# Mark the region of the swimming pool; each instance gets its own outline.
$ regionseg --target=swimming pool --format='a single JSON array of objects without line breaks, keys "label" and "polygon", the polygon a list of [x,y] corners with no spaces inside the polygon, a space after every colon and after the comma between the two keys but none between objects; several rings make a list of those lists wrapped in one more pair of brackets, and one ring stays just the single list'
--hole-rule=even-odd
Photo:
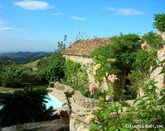
[{"label": "swimming pool", "polygon": [[[57,109],[62,107],[62,103],[57,99],[49,93],[47,97],[46,95],[46,100],[45,98],[46,102],[45,105],[46,103],[46,109],[50,108],[52,105],[53,109]],[[3,105],[2,107],[0,103],[0,111],[3,107]]]},{"label": "swimming pool", "polygon": [[55,109],[60,108],[62,107],[62,103],[60,101],[50,94],[45,98],[47,98],[46,101],[47,101],[46,106],[47,109],[52,106],[54,110]]}]

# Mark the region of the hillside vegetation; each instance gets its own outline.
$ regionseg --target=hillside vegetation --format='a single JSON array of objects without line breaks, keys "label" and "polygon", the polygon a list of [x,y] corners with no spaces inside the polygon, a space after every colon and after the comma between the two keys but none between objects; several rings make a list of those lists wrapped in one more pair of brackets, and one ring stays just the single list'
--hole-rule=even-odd
[{"label": "hillside vegetation", "polygon": [[16,63],[17,64],[24,64],[38,59],[45,56],[48,56],[52,53],[48,52],[18,52],[14,53],[0,53],[0,58],[2,58],[6,60],[9,60]]}]

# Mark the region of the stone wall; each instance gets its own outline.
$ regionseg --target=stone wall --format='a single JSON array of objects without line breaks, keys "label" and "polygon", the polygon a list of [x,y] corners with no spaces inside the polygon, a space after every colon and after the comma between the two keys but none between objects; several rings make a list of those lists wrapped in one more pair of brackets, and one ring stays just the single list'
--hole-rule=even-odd
[{"label": "stone wall", "polygon": [[70,125],[61,123],[59,119],[55,120],[49,121],[38,122],[32,123],[28,123],[17,125],[12,126],[8,127],[0,128],[1,131],[16,131],[20,130],[18,131],[29,130],[35,130],[46,131],[50,131],[65,130],[69,130],[69,126]]},{"label": "stone wall", "polygon": [[160,35],[165,41],[165,32],[157,30],[157,34]]},{"label": "stone wall", "polygon": [[81,64],[82,65],[86,65],[94,63],[93,62],[92,58],[85,57],[81,56],[76,56],[68,55],[64,55],[62,56],[66,58],[64,59],[68,59],[76,62]]},{"label": "stone wall", "polygon": [[[75,91],[74,95],[72,97],[73,101],[77,104],[85,108],[94,109],[92,108],[98,107],[98,101],[90,98],[85,97],[82,95],[81,94],[79,91]],[[70,86],[64,85],[57,82],[55,83],[54,84],[54,88],[59,89],[57,90],[61,90],[65,92],[65,91],[72,92],[73,90]],[[51,85],[52,87],[52,83],[50,83],[49,87]]]},{"label": "stone wall", "polygon": [[70,131],[89,131],[90,125],[88,121],[87,120],[88,115],[89,117],[89,112],[88,114],[86,113],[87,114],[81,113],[83,114],[78,113],[80,114],[76,113],[78,114],[72,114],[70,117],[70,124],[69,128],[70,126]]},{"label": "stone wall", "polygon": [[79,91],[75,91],[74,96],[73,94],[73,99],[75,102],[77,104],[83,107],[87,108],[91,108],[92,109],[96,107],[98,107],[98,101],[93,99],[82,96],[80,92]]}]

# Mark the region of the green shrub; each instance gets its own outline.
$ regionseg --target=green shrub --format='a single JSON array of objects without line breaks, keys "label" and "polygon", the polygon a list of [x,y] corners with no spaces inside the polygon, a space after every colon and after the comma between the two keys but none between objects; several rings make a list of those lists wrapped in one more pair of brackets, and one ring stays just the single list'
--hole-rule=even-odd
[{"label": "green shrub", "polygon": [[42,63],[41,60],[39,66],[38,64],[39,70],[39,74],[42,80],[44,80],[44,78],[47,82],[54,81],[61,81],[64,77],[64,70],[63,68],[65,59],[60,55],[60,54],[57,53],[53,54],[50,58],[46,59],[42,59]]},{"label": "green shrub", "polygon": [[112,74],[125,74],[127,75],[133,67],[132,66],[136,56],[135,54],[138,49],[140,49],[140,45],[139,41],[140,39],[138,35],[134,34],[122,35],[122,34],[118,37],[113,37],[111,40],[111,44],[103,47],[100,47],[93,52],[92,55],[92,56],[96,62],[96,63],[100,63],[102,66],[102,68],[95,73],[97,73],[96,76],[101,74],[102,75],[98,78],[102,80],[106,75],[106,72]]},{"label": "green shrub", "polygon": [[148,45],[152,48],[156,48],[157,49],[162,48],[165,43],[164,42],[162,38],[156,33],[152,32],[147,32],[149,33],[145,33],[142,38],[142,42],[144,42],[144,40],[146,40]]},{"label": "green shrub", "polygon": [[165,14],[155,14],[154,19],[154,27],[161,31],[165,31]]},{"label": "green shrub", "polygon": [[18,90],[13,92],[3,93],[0,94],[0,104],[3,106],[1,110],[0,108],[0,126],[10,126],[12,125],[25,123],[32,122],[44,121],[45,120],[52,119],[52,112],[53,114],[52,108],[46,109],[46,104],[45,106],[46,98],[47,93],[48,95],[48,91],[45,87],[44,89],[38,88],[32,90],[27,88],[23,89],[25,90]]},{"label": "green shrub", "polygon": [[19,86],[22,81],[22,74],[23,70],[22,67],[12,64],[13,65],[6,65],[0,73],[0,82],[2,86],[7,87],[7,86],[10,87],[15,87]]},{"label": "green shrub", "polygon": [[66,85],[67,84],[71,86],[72,88],[77,89],[81,88],[85,88],[85,87],[88,82],[88,77],[86,72],[85,67],[83,67],[78,63],[74,62],[70,60],[66,60],[64,64],[64,69],[65,77],[64,81]]},{"label": "green shrub", "polygon": [[[165,89],[155,86],[156,82],[152,80],[149,80],[146,84],[146,81],[143,86],[144,95],[138,98],[134,103],[134,105],[131,105],[121,100],[117,102],[113,101],[113,100],[109,103],[105,103],[104,99],[100,99],[99,104],[99,108],[94,111],[93,113],[96,117],[91,126],[90,131],[101,130],[106,131],[115,130],[113,131],[123,130],[127,130],[134,131],[135,129],[139,130],[143,130],[147,131],[151,130],[155,131],[159,130],[163,130],[165,126],[165,110],[164,105],[165,97],[164,92],[165,94]],[[149,127],[145,127],[146,126],[151,126]],[[144,127],[140,127],[140,126],[144,126]],[[122,111],[125,110],[124,112]]]},{"label": "green shrub", "polygon": [[26,86],[27,84],[34,85],[41,85],[46,84],[44,82],[40,77],[38,72],[29,67],[24,67],[23,70],[21,77],[22,79],[22,83],[21,81],[22,85]]},{"label": "green shrub", "polygon": [[114,96],[118,98],[114,98],[117,99],[118,99],[119,96],[122,97],[124,88],[126,88],[127,84],[129,84],[129,80],[127,80],[127,77],[130,72],[130,71],[134,69],[133,63],[134,63],[136,58],[136,54],[141,47],[140,38],[139,36],[135,34],[130,34],[126,35],[120,34],[122,35],[111,38],[111,44],[108,45],[103,47],[100,47],[93,52],[92,55],[92,56],[97,64],[99,64],[102,66],[97,70],[96,71],[96,75],[95,77],[97,81],[102,82],[105,76],[106,77],[109,75],[116,74],[118,78],[118,81],[116,86],[114,89]]}]

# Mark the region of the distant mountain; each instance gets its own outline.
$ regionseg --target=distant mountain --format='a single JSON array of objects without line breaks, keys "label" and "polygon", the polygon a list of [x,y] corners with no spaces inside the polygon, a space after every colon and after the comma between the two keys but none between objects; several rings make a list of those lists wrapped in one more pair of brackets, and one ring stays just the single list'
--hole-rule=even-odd
[{"label": "distant mountain", "polygon": [[12,61],[18,64],[24,64],[28,62],[36,60],[42,57],[51,55],[51,52],[17,52],[15,53],[0,53],[0,58],[4,58],[3,59]]}]

